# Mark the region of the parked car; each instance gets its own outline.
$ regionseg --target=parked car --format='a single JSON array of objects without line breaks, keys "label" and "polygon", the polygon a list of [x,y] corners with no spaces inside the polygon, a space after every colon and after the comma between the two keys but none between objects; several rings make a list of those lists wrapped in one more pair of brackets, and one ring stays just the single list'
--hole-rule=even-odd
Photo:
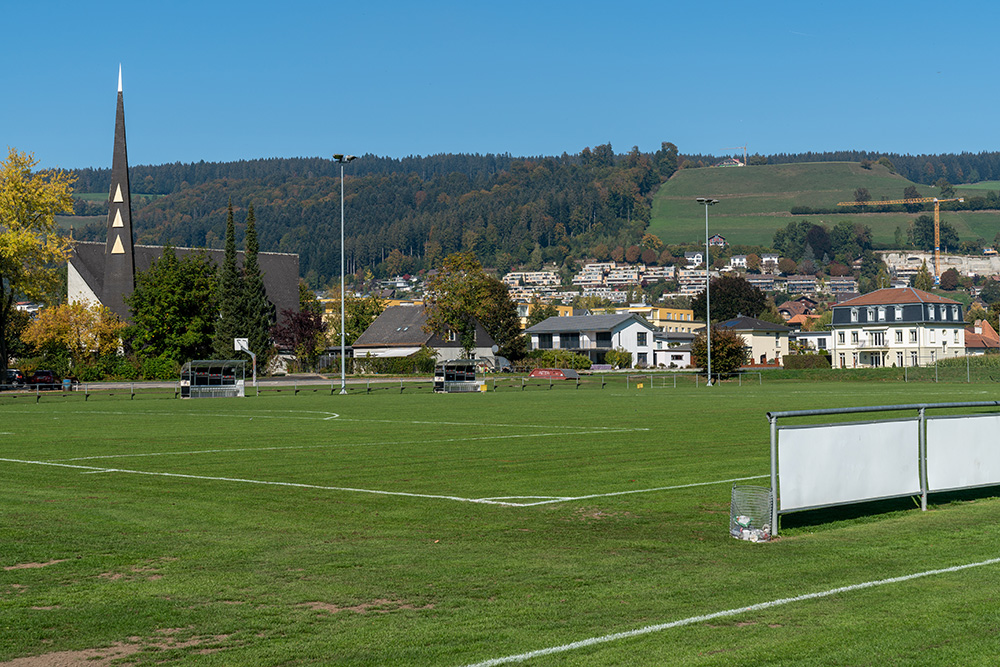
[{"label": "parked car", "polygon": [[42,389],[55,389],[60,387],[61,381],[59,377],[51,370],[36,370],[30,374],[27,380],[28,385]]},{"label": "parked car", "polygon": [[6,378],[4,384],[10,386],[23,386],[25,383],[25,377],[18,369],[8,368],[6,372]]}]

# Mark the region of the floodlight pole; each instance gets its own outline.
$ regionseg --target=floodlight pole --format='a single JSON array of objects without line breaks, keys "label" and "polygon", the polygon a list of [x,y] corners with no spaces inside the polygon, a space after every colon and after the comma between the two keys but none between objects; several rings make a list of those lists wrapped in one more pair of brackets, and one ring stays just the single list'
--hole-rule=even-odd
[{"label": "floodlight pole", "polygon": [[706,340],[707,362],[707,386],[712,386],[711,357],[711,330],[710,307],[710,272],[709,237],[709,218],[708,207],[717,203],[719,200],[701,197],[697,197],[696,201],[705,206],[705,233],[706,239],[705,246],[706,304]]},{"label": "floodlight pole", "polygon": [[341,387],[340,394],[347,394],[346,386],[345,331],[345,278],[344,217],[345,212],[344,185],[344,164],[353,161],[357,157],[352,155],[334,154],[333,159],[340,164],[341,208],[340,246],[341,256],[341,279],[340,283],[341,319],[340,331],[341,347]]}]

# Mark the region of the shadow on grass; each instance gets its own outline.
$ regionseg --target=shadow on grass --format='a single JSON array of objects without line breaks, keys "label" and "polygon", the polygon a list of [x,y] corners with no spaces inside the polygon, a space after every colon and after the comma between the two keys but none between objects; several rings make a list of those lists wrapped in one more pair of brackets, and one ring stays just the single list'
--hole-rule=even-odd
[{"label": "shadow on grass", "polygon": [[[780,530],[784,531],[805,528],[822,528],[833,524],[847,522],[866,522],[876,520],[878,517],[903,511],[920,510],[920,496],[913,496],[830,507],[785,514],[780,517]],[[928,494],[928,508],[932,509],[954,503],[968,502],[1000,496],[1000,485],[970,489],[934,493]]]}]

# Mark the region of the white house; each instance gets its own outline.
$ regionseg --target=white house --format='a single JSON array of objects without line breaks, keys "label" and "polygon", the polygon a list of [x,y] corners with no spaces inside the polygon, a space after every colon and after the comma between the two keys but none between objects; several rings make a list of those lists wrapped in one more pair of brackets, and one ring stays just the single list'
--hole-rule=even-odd
[{"label": "white house", "polygon": [[530,337],[529,350],[561,349],[589,357],[593,363],[604,363],[605,354],[610,350],[620,348],[631,353],[633,366],[644,367],[653,364],[654,336],[658,329],[637,314],[625,314],[552,317],[527,329],[525,333]]},{"label": "white house", "polygon": [[833,307],[834,365],[841,368],[865,367],[933,365],[939,359],[955,357],[965,353],[965,323],[962,303],[909,287],[881,289],[840,303]]}]

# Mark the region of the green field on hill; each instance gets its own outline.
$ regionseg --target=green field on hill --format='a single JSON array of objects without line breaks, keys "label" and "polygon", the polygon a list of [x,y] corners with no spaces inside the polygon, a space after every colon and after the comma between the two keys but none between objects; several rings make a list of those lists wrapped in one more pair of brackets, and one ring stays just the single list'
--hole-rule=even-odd
[{"label": "green field on hill", "polygon": [[[897,226],[905,233],[909,224],[920,214],[846,212],[842,214],[790,215],[793,206],[835,207],[838,202],[853,200],[856,187],[867,187],[873,200],[902,198],[904,188],[914,184],[876,164],[871,170],[862,169],[858,163],[828,162],[754,166],[739,168],[705,168],[679,170],[655,195],[649,231],[666,243],[704,242],[705,211],[694,198],[709,197],[721,200],[710,209],[710,234],[722,234],[730,243],[770,246],[776,230],[795,220],[804,220],[832,227],[842,220],[858,221],[872,228],[874,243],[892,247]],[[953,225],[961,240],[993,239],[1000,227],[1000,211],[944,211],[941,218]],[[917,184],[921,196],[936,196],[937,188]],[[956,188],[957,194],[976,194],[976,189],[963,186]]]},{"label": "green field on hill", "polygon": [[727,533],[732,480],[765,485],[769,467],[767,410],[991,399],[997,385],[773,381],[766,375],[762,384],[626,388],[622,382],[457,395],[386,392],[340,396],[321,393],[188,401],[146,396],[105,396],[0,394],[0,431],[5,444],[0,466],[4,535],[0,545],[0,662],[30,655],[61,665],[114,652],[130,664],[353,665],[531,665],[992,664],[996,652],[996,598],[1000,533],[994,528],[1000,500],[987,494],[936,497],[925,514],[906,499],[869,507],[788,516],[777,541],[762,545],[736,541]]}]

